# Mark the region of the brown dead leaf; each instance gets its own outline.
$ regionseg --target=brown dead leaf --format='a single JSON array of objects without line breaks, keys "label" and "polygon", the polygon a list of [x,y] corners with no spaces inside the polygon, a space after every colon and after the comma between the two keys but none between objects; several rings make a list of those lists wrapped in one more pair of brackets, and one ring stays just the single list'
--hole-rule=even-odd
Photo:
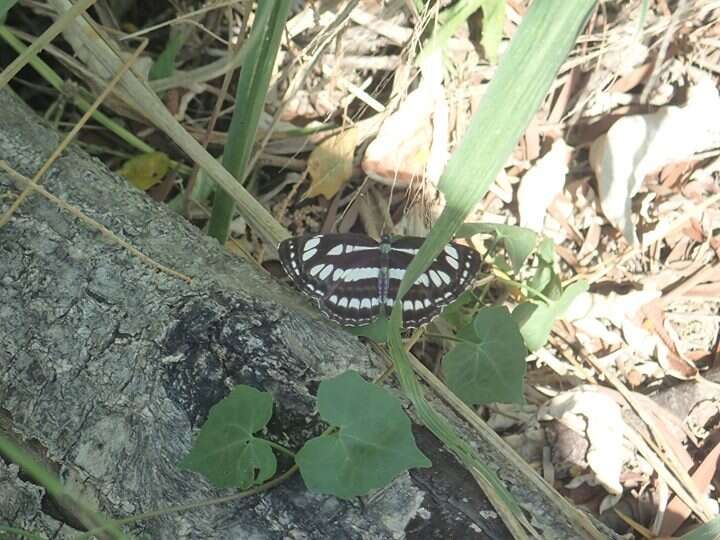
[{"label": "brown dead leaf", "polygon": [[[692,475],[692,479],[700,492],[707,492],[708,488],[720,466],[720,444],[717,444]],[[690,515],[691,511],[676,495],[671,500],[667,507],[660,532],[661,535],[669,535],[675,532]]]},{"label": "brown dead leaf", "polygon": [[329,199],[339,192],[352,175],[353,156],[358,140],[358,134],[357,129],[351,128],[327,139],[318,145],[312,152],[308,160],[308,171],[311,177],[311,185],[302,198],[306,199],[320,195]]}]

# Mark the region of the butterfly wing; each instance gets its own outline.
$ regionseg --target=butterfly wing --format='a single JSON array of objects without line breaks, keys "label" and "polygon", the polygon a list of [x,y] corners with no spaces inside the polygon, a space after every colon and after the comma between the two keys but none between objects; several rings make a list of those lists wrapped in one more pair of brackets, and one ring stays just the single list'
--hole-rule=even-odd
[{"label": "butterfly wing", "polygon": [[347,326],[355,326],[367,324],[380,313],[379,292],[378,288],[381,262],[379,244],[368,236],[356,234],[321,234],[295,237],[284,240],[278,248],[281,262],[286,272],[300,289],[317,300],[320,310],[330,319]]},{"label": "butterfly wing", "polygon": [[[415,281],[403,298],[403,319],[405,328],[414,328],[424,325],[437,316],[443,308],[453,302],[468,288],[481,265],[481,257],[476,250],[455,242],[450,242],[433,262]],[[425,239],[420,237],[408,237],[393,240],[390,251],[388,273],[389,279],[388,298],[395,299],[400,283],[412,258],[417,252]]]}]

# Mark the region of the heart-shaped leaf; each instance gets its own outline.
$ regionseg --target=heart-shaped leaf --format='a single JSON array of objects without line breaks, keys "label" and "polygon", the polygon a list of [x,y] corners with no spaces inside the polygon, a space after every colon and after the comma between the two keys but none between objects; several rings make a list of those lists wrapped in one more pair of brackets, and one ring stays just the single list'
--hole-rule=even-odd
[{"label": "heart-shaped leaf", "polygon": [[506,402],[523,403],[523,378],[526,368],[525,359],[527,352],[517,325],[506,308],[501,306],[481,309],[476,315],[472,323],[458,333],[458,337],[464,341],[454,347],[443,359],[442,368],[447,383],[450,389],[467,404],[474,405],[496,402]]},{"label": "heart-shaped leaf", "polygon": [[203,426],[191,451],[180,463],[180,467],[202,473],[218,488],[233,487],[245,489],[255,484],[259,484],[272,477],[276,470],[276,459],[268,442],[257,438],[253,434],[263,428],[272,416],[273,399],[269,393],[260,391],[248,386],[241,385],[234,388],[228,396],[211,408],[208,419]]},{"label": "heart-shaped leaf", "polygon": [[321,417],[330,424],[339,428],[336,432],[310,439],[295,456],[305,483],[312,491],[330,494],[345,499],[366,494],[371,490],[386,486],[400,473],[412,467],[429,467],[431,463],[416,446],[412,434],[410,420],[404,412],[399,401],[384,389],[366,382],[357,372],[349,371],[321,383],[318,392],[318,409]]},{"label": "heart-shaped leaf", "polygon": [[562,293],[559,298],[549,304],[543,303],[526,302],[518,305],[513,311],[512,317],[517,323],[527,346],[530,351],[535,351],[545,345],[550,334],[554,321],[562,316],[576,297],[589,289],[586,281],[580,280],[568,286]]},{"label": "heart-shaped leaf", "polygon": [[511,261],[514,272],[518,272],[533,249],[537,241],[537,234],[532,230],[521,227],[502,224],[484,223],[465,223],[460,228],[456,235],[458,237],[469,237],[479,233],[494,234],[498,240],[502,242]]}]

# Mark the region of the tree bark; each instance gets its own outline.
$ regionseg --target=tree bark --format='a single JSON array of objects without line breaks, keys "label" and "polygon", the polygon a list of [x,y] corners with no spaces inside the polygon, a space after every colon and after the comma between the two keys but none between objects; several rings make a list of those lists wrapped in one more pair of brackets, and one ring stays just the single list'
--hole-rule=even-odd
[{"label": "tree bark", "polygon": [[[194,278],[190,284],[154,269],[119,245],[38,194],[32,194],[0,231],[0,430],[49,468],[93,506],[115,518],[234,493],[212,488],[200,475],[177,469],[209,409],[239,383],[273,393],[276,407],[266,437],[294,449],[321,430],[314,413],[314,394],[320,381],[352,368],[370,379],[385,367],[366,345],[315,313],[302,298],[250,263],[234,258],[187,222],[107,170],[103,164],[71,146],[41,180],[46,189],[94,219],[156,261]],[[433,468],[402,475],[389,486],[363,499],[345,501],[308,492],[298,475],[266,492],[229,503],[172,513],[126,526],[127,533],[156,539],[321,538],[508,538],[508,534],[473,480],[423,427],[415,428],[420,449],[433,460]],[[0,522],[59,539],[69,538],[87,525],[79,511],[61,501],[54,501],[9,460],[0,460]],[[60,142],[60,135],[46,126],[12,93],[0,90],[0,157],[21,173],[31,178]],[[509,480],[510,488],[548,538],[573,538],[577,535],[526,482]],[[13,181],[0,171],[0,209],[6,210],[19,192]],[[503,479],[514,477],[502,458],[482,449]],[[280,458],[281,469],[290,465]]]}]

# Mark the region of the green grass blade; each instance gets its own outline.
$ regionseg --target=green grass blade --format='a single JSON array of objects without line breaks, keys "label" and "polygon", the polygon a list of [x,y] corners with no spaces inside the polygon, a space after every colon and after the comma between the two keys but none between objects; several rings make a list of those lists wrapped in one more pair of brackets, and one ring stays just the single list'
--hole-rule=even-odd
[{"label": "green grass blade", "polygon": [[[244,180],[247,166],[254,146],[258,123],[263,109],[272,71],[290,6],[292,0],[277,0],[273,2],[259,2],[251,34],[261,35],[262,39],[254,40],[241,70],[235,100],[236,105],[228,132],[228,142],[224,153],[223,166],[242,184]],[[233,199],[224,190],[217,190],[207,233],[223,243],[226,241],[235,206]]]},{"label": "green grass blade", "polygon": [[108,537],[120,540],[128,540],[120,528],[109,519],[80,501],[76,498],[57,480],[55,476],[27,455],[24,451],[2,435],[0,435],[0,456],[4,456],[21,467],[24,473],[29,475],[34,481],[43,486],[50,495],[55,499],[73,507],[76,511],[77,517],[89,528],[102,526],[107,533]]},{"label": "green grass blade", "polygon": [[[92,114],[93,119],[129,144],[142,152],[150,152],[154,149],[138,137],[103,113],[97,110]],[[46,63],[38,55],[33,55],[28,60],[28,64],[47,82],[59,93],[64,92],[65,81]],[[0,38],[4,40],[19,54],[25,54],[28,48],[11,31],[8,27],[0,25]],[[81,91],[72,96],[73,102],[82,112],[86,112],[92,105],[92,101],[83,97]]]},{"label": "green grass blade", "polygon": [[421,63],[438,49],[446,47],[450,39],[463,24],[480,8],[483,13],[483,23],[481,43],[488,59],[494,63],[497,59],[497,50],[501,42],[503,25],[505,18],[505,0],[466,0],[457,3],[440,14],[440,26],[425,45],[417,60],[417,65]]},{"label": "green grass blade", "polygon": [[422,248],[408,268],[399,293],[400,297],[443,248],[493,182],[544,98],[560,66],[570,51],[594,4],[595,0],[579,0],[572,2],[559,2],[552,0],[536,0],[528,11],[485,94],[478,110],[473,117],[461,143],[453,155],[440,181],[440,189],[446,197],[447,205]]},{"label": "green grass blade", "polygon": [[[594,5],[594,0],[577,0],[573,2],[561,2],[554,0],[536,0],[530,7],[500,64],[496,73],[460,145],[449,162],[440,184],[441,191],[445,194],[447,205],[431,233],[408,268],[398,294],[399,300],[415,280],[440,252],[487,190],[501,169],[547,93],[558,70],[572,48]],[[484,465],[479,454],[456,434],[451,425],[427,404],[405,353],[399,333],[401,318],[400,302],[396,301],[391,320],[390,352],[403,389],[416,408],[420,418],[474,474],[513,535],[520,538],[528,537],[522,528],[526,521],[517,504],[491,471]],[[564,500],[558,503],[558,511],[564,515],[586,536],[599,539],[604,537],[586,518]]]}]

